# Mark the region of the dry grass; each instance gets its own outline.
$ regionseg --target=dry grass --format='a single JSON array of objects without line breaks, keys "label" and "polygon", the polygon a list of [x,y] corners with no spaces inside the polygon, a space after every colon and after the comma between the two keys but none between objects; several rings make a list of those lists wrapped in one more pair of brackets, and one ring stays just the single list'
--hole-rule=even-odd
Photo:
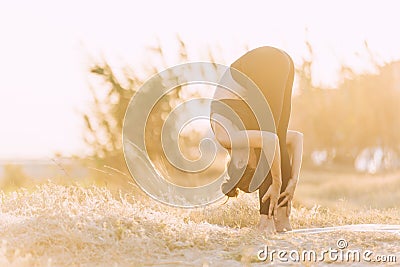
[{"label": "dry grass", "polygon": [[[264,244],[284,248],[299,248],[311,246],[317,249],[323,246],[333,246],[341,233],[322,234],[318,235],[290,234],[267,236],[261,235],[255,228],[258,218],[257,197],[253,194],[243,194],[237,199],[231,200],[225,205],[218,204],[195,210],[186,210],[165,206],[143,195],[134,196],[129,194],[113,196],[108,189],[97,187],[64,186],[51,183],[46,183],[31,191],[21,190],[0,195],[0,266],[222,266],[263,265],[256,259],[256,251]],[[400,214],[399,209],[383,210],[365,209],[357,211],[342,206],[305,208],[296,203],[292,216],[295,228],[365,223],[376,223],[395,224],[399,222]],[[388,253],[394,253],[399,244],[400,238],[399,234],[369,233],[357,233],[347,232],[346,239],[354,246],[366,246],[376,248]]]}]

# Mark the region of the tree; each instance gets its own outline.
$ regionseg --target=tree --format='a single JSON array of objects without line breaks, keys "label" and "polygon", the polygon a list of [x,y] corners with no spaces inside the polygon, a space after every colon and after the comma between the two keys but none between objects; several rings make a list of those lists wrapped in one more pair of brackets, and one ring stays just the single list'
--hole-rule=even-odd
[{"label": "tree", "polygon": [[[400,159],[400,138],[398,134],[400,127],[399,110],[400,91],[397,86],[399,78],[400,62],[394,62],[378,65],[377,60],[370,59],[377,73],[365,73],[357,74],[350,67],[342,66],[340,71],[341,81],[335,89],[320,88],[312,84],[312,76],[311,67],[314,61],[311,45],[308,43],[310,58],[304,61],[296,70],[300,93],[293,98],[293,105],[291,126],[304,132],[305,138],[305,165],[310,162],[311,156],[314,151],[325,151],[328,156],[328,161],[344,164],[352,166],[356,157],[366,148],[377,147],[390,151],[396,151]],[[366,43],[366,47],[370,58],[372,54]]]},{"label": "tree", "polygon": [[[150,76],[168,67],[165,61],[165,56],[161,45],[150,49],[162,64],[159,66],[146,65],[141,67],[141,70],[147,70],[146,77],[142,78],[136,74],[134,68],[126,67],[121,70],[114,70],[107,61],[98,62],[90,69],[90,73],[96,78],[96,86],[91,85],[91,93],[92,101],[90,111],[83,113],[83,119],[85,124],[84,140],[90,150],[90,154],[85,160],[86,164],[94,171],[92,175],[96,177],[96,181],[108,184],[116,184],[125,183],[130,181],[128,170],[125,163],[122,147],[122,131],[123,121],[126,109],[132,97],[146,80]],[[174,100],[179,98],[179,90],[174,90],[172,93],[167,95],[160,100],[155,107],[153,112],[150,114],[148,124],[156,138],[160,138],[161,132],[161,126],[165,118],[164,114],[169,112],[174,104]],[[187,61],[187,53],[185,43],[178,38],[180,46],[178,54],[180,63]],[[156,143],[149,143],[148,151],[157,152]]]}]

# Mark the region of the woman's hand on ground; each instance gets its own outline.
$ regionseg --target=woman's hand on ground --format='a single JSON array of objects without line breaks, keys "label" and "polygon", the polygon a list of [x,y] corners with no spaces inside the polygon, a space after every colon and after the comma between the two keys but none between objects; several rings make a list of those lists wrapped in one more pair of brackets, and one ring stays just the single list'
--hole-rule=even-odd
[{"label": "woman's hand on ground", "polygon": [[270,203],[268,215],[268,218],[271,219],[273,214],[275,218],[277,214],[278,202],[280,195],[280,193],[281,185],[277,185],[276,183],[272,183],[270,187],[269,187],[267,191],[262,198],[262,202],[264,202],[268,200],[268,198],[270,199]]},{"label": "woman's hand on ground", "polygon": [[279,203],[278,207],[281,207],[287,203],[287,208],[286,212],[287,216],[289,216],[291,212],[291,205],[294,194],[296,187],[297,183],[297,179],[295,179],[291,178],[288,182],[288,184],[285,190],[285,191],[280,194],[279,199],[283,198],[283,200]]}]

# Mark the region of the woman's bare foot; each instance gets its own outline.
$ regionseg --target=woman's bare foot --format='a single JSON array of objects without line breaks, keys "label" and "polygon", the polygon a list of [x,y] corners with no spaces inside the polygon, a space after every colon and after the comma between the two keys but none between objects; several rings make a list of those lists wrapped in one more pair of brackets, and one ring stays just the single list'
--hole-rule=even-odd
[{"label": "woman's bare foot", "polygon": [[287,207],[283,206],[285,207],[280,207],[277,209],[277,213],[275,223],[275,227],[277,232],[283,232],[290,231],[292,230],[292,226],[291,226],[289,217],[287,213]]},{"label": "woman's bare foot", "polygon": [[262,214],[260,215],[259,230],[269,235],[271,234],[275,234],[276,232],[274,221],[275,220],[271,218],[270,220],[267,215]]}]

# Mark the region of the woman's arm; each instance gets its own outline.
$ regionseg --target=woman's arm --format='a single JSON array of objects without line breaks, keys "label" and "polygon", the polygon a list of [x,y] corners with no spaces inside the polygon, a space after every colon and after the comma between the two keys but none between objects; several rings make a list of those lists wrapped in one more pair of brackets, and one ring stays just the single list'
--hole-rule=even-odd
[{"label": "woman's arm", "polygon": [[286,215],[289,216],[291,212],[291,202],[293,198],[296,187],[298,182],[302,159],[303,149],[303,134],[299,132],[289,130],[287,133],[287,139],[286,141],[291,162],[292,167],[291,176],[286,187],[284,192],[281,193],[280,198],[284,197],[282,201],[279,203],[278,207],[281,207],[287,203]]},{"label": "woman's arm", "polygon": [[291,179],[296,179],[297,182],[299,175],[301,166],[303,150],[303,134],[297,131],[288,130],[287,135],[287,139],[286,141],[290,158],[291,160],[292,170],[291,175]]},{"label": "woman's arm", "polygon": [[213,120],[211,123],[216,138],[221,145],[225,148],[230,149],[234,146],[237,148],[244,148],[249,147],[253,148],[274,147],[270,142],[279,142],[277,135],[275,133],[263,131],[253,130],[240,130],[228,119],[221,115],[217,114],[213,114]]},{"label": "woman's arm", "polygon": [[282,183],[281,174],[281,161],[279,139],[275,133],[265,131],[249,130],[240,130],[232,124],[230,120],[218,114],[214,114],[214,121],[211,123],[214,130],[215,136],[219,143],[224,147],[230,149],[233,147],[238,148],[260,148],[266,156],[267,160],[271,167],[272,183],[280,187]]}]

